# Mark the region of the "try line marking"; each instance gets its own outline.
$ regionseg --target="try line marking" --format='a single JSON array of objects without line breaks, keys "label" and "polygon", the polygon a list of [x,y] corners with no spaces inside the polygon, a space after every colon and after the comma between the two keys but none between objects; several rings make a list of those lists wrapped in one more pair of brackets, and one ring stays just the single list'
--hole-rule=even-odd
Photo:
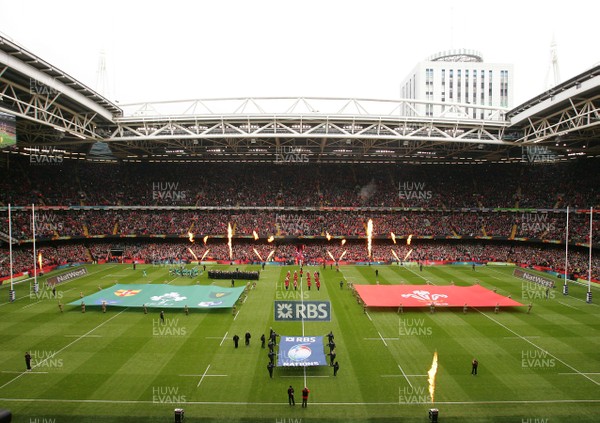
[{"label": "try line marking", "polygon": [[39,301],[23,306],[22,309],[24,309],[30,307],[39,303],[43,301],[44,300],[39,300]]},{"label": "try line marking", "polygon": [[[112,265],[104,269],[100,269],[94,272],[86,274],[86,276],[90,276],[99,273],[116,266],[117,265]],[[25,298],[29,298],[30,296],[28,293],[27,295],[16,298],[15,301],[17,301]],[[28,281],[31,281],[31,278],[16,282],[13,284],[17,284]],[[7,302],[0,303],[0,307],[1,306],[12,303],[9,301]],[[61,284],[62,285],[70,282],[77,279],[73,279],[68,281]],[[3,286],[8,286],[8,284],[4,284],[6,285],[0,285]],[[81,266],[84,267],[86,266]],[[62,272],[65,273],[67,272]],[[65,292],[67,291],[62,291]]]}]

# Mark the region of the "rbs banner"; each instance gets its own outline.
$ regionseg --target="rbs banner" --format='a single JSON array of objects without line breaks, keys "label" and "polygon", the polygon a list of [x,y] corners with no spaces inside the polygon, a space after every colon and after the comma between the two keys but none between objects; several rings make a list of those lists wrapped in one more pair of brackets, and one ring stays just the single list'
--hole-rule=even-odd
[{"label": "rbs banner", "polygon": [[274,314],[275,321],[322,321],[329,322],[331,319],[331,307],[329,301],[298,301],[283,300],[279,301],[275,301]]}]

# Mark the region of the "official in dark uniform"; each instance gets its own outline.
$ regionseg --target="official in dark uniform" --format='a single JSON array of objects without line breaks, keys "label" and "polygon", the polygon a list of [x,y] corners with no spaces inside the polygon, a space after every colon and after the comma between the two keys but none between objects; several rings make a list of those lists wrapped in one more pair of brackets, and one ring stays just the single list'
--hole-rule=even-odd
[{"label": "official in dark uniform", "polygon": [[288,397],[289,405],[294,405],[295,407],[294,391],[293,387],[290,385],[287,391],[288,393]]},{"label": "official in dark uniform", "polygon": [[472,365],[472,370],[471,374],[473,375],[477,375],[478,364],[478,360],[474,359],[473,358]]},{"label": "official in dark uniform", "polygon": [[238,348],[239,337],[237,334],[233,336],[234,346],[236,348]]},{"label": "official in dark uniform", "polygon": [[266,338],[264,334],[262,334],[260,339],[261,341],[261,348],[265,349],[265,344]]},{"label": "official in dark uniform", "polygon": [[274,351],[270,351],[268,354],[268,355],[270,362],[270,363],[274,363],[274,359],[276,354]]},{"label": "official in dark uniform", "polygon": [[339,365],[338,361],[335,361],[334,365],[333,366],[333,373],[334,371],[333,375],[336,376],[339,369]]},{"label": "official in dark uniform", "polygon": [[267,368],[269,372],[270,378],[273,378],[273,371],[275,366],[274,366],[273,362],[269,362],[271,363],[268,363]]},{"label": "official in dark uniform", "polygon": [[330,355],[330,366],[333,366],[335,361],[336,355],[336,354],[335,350],[333,350],[327,355]]},{"label": "official in dark uniform", "polygon": [[29,352],[27,352],[25,353],[25,357],[26,367],[27,371],[31,371],[32,370],[31,365],[31,356]]},{"label": "official in dark uniform", "polygon": [[248,332],[246,332],[245,335],[245,345],[248,346],[250,345],[251,334]]},{"label": "official in dark uniform", "polygon": [[276,341],[277,336],[280,336],[273,330],[271,330],[271,335],[270,337],[274,345],[277,345],[277,339]]}]

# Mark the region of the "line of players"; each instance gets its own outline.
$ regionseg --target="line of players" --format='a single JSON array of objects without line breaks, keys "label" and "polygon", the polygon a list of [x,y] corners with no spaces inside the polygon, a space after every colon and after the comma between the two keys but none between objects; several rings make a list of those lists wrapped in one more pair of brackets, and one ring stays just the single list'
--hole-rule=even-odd
[{"label": "line of players", "polygon": [[[302,267],[299,273],[295,269],[293,276],[293,282],[294,290],[298,290],[298,277],[303,278],[304,271]],[[313,275],[316,287],[319,292],[321,286],[320,277],[320,273],[316,270]],[[284,282],[284,284],[286,291],[290,289],[290,280],[291,274],[288,269]],[[307,288],[310,292],[312,285],[311,275],[310,271],[306,271],[306,278]]]}]

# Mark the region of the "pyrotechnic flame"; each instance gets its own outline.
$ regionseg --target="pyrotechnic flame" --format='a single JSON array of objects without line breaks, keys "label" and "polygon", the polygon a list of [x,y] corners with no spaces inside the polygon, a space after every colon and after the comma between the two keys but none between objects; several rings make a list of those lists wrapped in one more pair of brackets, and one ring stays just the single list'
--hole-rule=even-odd
[{"label": "pyrotechnic flame", "polygon": [[342,239],[341,244],[341,246],[344,246],[346,242],[346,239]]},{"label": "pyrotechnic flame", "polygon": [[332,237],[331,236],[328,231],[327,233],[326,231],[326,238],[329,242],[330,241]]},{"label": "pyrotechnic flame", "polygon": [[257,255],[261,262],[262,261],[264,260],[262,258],[258,251],[254,248],[253,249],[254,253]]},{"label": "pyrotechnic flame", "polygon": [[272,250],[267,257],[266,261],[270,261],[269,260],[273,255],[275,252],[275,250]]},{"label": "pyrotechnic flame", "polygon": [[408,236],[406,243],[406,245],[411,245],[412,235],[412,234]]},{"label": "pyrotechnic flame", "polygon": [[198,259],[196,255],[192,250],[191,248],[188,248],[189,251],[193,256],[197,261]]},{"label": "pyrotechnic flame", "polygon": [[333,261],[335,261],[335,259],[331,252],[329,251],[327,251],[328,255],[330,256]]},{"label": "pyrotechnic flame", "polygon": [[435,381],[438,365],[438,358],[437,351],[434,353],[432,365],[428,373],[429,393],[431,398],[432,404],[434,401],[435,385]]},{"label": "pyrotechnic flame", "polygon": [[40,251],[37,258],[38,260],[39,269],[42,270],[43,266],[43,261],[42,254]]},{"label": "pyrotechnic flame", "polygon": [[391,250],[392,255],[396,258],[397,261],[401,261],[400,260],[396,252],[392,249]]},{"label": "pyrotechnic flame", "polygon": [[404,258],[403,262],[404,261],[406,261],[410,255],[412,253],[413,249],[410,249]]},{"label": "pyrotechnic flame", "polygon": [[390,232],[391,237],[394,244],[396,244],[396,237],[394,233],[392,232]]},{"label": "pyrotechnic flame", "polygon": [[255,231],[253,231],[253,234],[254,240],[258,240],[259,238],[258,233]]},{"label": "pyrotechnic flame", "polygon": [[337,260],[340,261],[341,261],[343,257],[344,257],[347,252],[347,250],[345,250],[341,255],[339,259]]},{"label": "pyrotechnic flame", "polygon": [[203,239],[203,243],[206,245],[207,242],[209,237],[207,234]]},{"label": "pyrotechnic flame", "polygon": [[367,234],[368,246],[367,244],[368,249],[368,253],[369,261],[372,257],[372,242],[373,228],[373,224],[372,219],[369,219],[367,223]]},{"label": "pyrotechnic flame", "polygon": [[189,241],[193,243],[194,241],[194,234],[190,232],[188,232],[188,237]]},{"label": "pyrotechnic flame", "polygon": [[266,240],[270,243],[272,243],[274,240],[275,239],[273,235],[272,235]]},{"label": "pyrotechnic flame", "polygon": [[233,231],[230,223],[228,223],[227,234],[228,239],[229,255],[230,260],[232,260],[233,255],[232,246],[232,241]]},{"label": "pyrotechnic flame", "polygon": [[200,261],[204,260],[204,259],[207,255],[210,250],[211,249],[207,249],[203,255],[202,256],[200,260]]}]

